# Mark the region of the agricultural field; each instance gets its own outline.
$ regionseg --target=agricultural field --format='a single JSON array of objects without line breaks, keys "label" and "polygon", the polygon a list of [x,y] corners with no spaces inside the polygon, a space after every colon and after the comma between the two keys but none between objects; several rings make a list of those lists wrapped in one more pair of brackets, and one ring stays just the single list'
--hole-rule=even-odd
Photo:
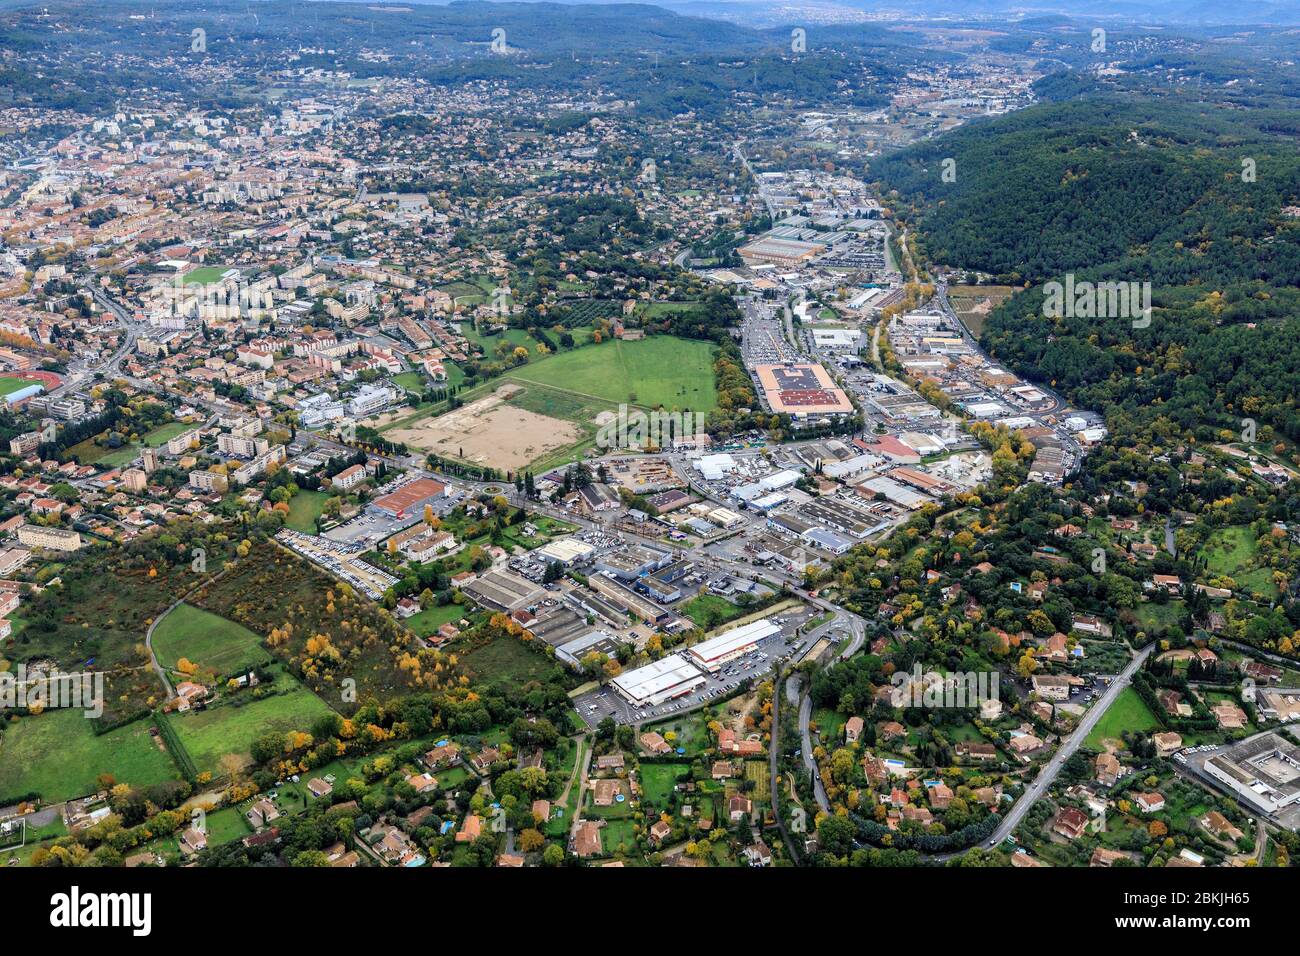
[{"label": "agricultural field", "polygon": [[181,604],[168,613],[157,625],[152,641],[155,654],[161,666],[175,672],[179,659],[184,658],[198,666],[200,672],[210,672],[218,676],[226,676],[273,659],[263,647],[261,637],[241,625],[189,604]]},{"label": "agricultural field", "polygon": [[948,292],[950,302],[958,317],[974,337],[980,335],[989,314],[999,305],[1010,297],[1014,290],[1009,286],[982,285],[978,286],[959,286],[951,286]]},{"label": "agricultural field", "polygon": [[[292,689],[259,699],[242,695],[234,700],[247,700],[247,703],[223,703],[207,709],[171,716],[171,724],[198,771],[221,775],[249,763],[252,744],[260,736],[269,731],[309,730],[313,722],[330,711],[329,707],[313,693],[292,680]],[[290,685],[287,679],[276,684],[281,687]]]},{"label": "agricultural field", "polygon": [[522,382],[533,382],[616,403],[626,403],[646,408],[665,407],[707,412],[717,407],[712,371],[713,347],[711,343],[664,336],[652,336],[638,341],[616,340],[554,355],[510,371],[505,377]]},{"label": "agricultural field", "polygon": [[56,802],[92,793],[99,775],[110,772],[117,783],[146,786],[180,778],[173,761],[150,733],[152,722],[142,719],[97,736],[92,723],[81,710],[61,709],[8,721],[0,738],[0,801],[32,792],[40,793],[46,802]]}]

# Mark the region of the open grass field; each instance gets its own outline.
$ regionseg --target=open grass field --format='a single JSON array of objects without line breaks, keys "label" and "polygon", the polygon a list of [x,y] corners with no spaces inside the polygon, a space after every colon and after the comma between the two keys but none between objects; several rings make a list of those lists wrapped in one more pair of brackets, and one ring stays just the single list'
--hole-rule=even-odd
[{"label": "open grass field", "polygon": [[444,624],[457,622],[469,613],[464,606],[452,603],[447,605],[430,607],[417,613],[404,621],[405,625],[421,637],[427,637],[435,632]]},{"label": "open grass field", "polygon": [[[529,466],[540,470],[574,459],[592,445],[598,430],[597,417],[617,413],[618,404],[706,412],[716,407],[711,344],[666,336],[653,336],[643,340],[627,342],[617,340],[538,358],[460,395],[466,405],[439,415],[434,408],[378,423],[386,438],[443,456],[511,470]],[[485,343],[504,340],[528,345],[524,331],[510,330],[496,337],[482,337]]]},{"label": "open grass field", "polygon": [[288,692],[248,702],[240,706],[229,704],[173,716],[171,723],[183,745],[192,758],[199,772],[208,771],[218,776],[235,767],[249,763],[251,746],[259,736],[269,731],[308,730],[313,722],[331,710],[317,695],[300,686]]},{"label": "open grass field", "polygon": [[183,422],[170,422],[154,429],[145,434],[142,439],[144,444],[151,448],[160,447],[173,438],[178,436],[195,427],[195,425]]},{"label": "open grass field", "polygon": [[704,412],[717,407],[713,380],[711,343],[664,336],[652,336],[638,341],[616,340],[568,352],[560,353],[511,371],[506,377],[525,382],[534,382],[617,403],[623,402],[649,408],[659,407],[688,409]]},{"label": "open grass field", "polygon": [[184,281],[185,285],[198,284],[208,284],[217,282],[229,267],[225,266],[200,266],[185,274]]},{"label": "open grass field", "polygon": [[681,606],[681,612],[703,630],[707,631],[733,620],[745,613],[744,609],[717,595],[703,593]]},{"label": "open grass field", "polygon": [[111,773],[118,783],[146,786],[180,777],[172,761],[149,733],[152,723],[147,720],[140,720],[98,736],[93,733],[92,723],[81,710],[59,709],[9,722],[0,738],[0,800],[38,791],[47,802],[56,802],[94,792],[97,778],[101,773]]},{"label": "open grass field", "polygon": [[1258,548],[1250,528],[1246,526],[1232,526],[1216,530],[1207,542],[1204,550],[1207,570],[1214,576],[1227,576],[1233,578],[1239,587],[1267,600],[1277,596],[1277,590],[1270,568],[1254,566]]},{"label": "open grass field", "polygon": [[286,525],[293,530],[312,534],[316,533],[316,520],[322,512],[325,503],[330,496],[324,492],[301,490],[289,500],[289,513],[286,520]]},{"label": "open grass field", "polygon": [[461,664],[480,680],[515,684],[542,677],[563,669],[561,665],[545,655],[528,647],[521,641],[512,637],[496,638],[486,644],[467,651],[459,651]]},{"label": "open grass field", "polygon": [[163,667],[174,670],[178,661],[183,657],[195,664],[203,671],[212,671],[221,676],[230,675],[242,668],[269,661],[273,656],[261,646],[261,637],[243,626],[189,604],[180,604],[160,621],[154,633],[153,644],[156,656]]},{"label": "open grass field", "polygon": [[671,796],[678,781],[678,777],[690,770],[690,764],[683,762],[679,763],[641,763],[639,771],[644,801],[655,808],[664,809],[668,807]]},{"label": "open grass field", "polygon": [[1091,749],[1101,750],[1106,739],[1120,739],[1122,731],[1139,731],[1146,732],[1160,729],[1161,725],[1134,689],[1130,687],[1124,690],[1104,714],[1087,738],[1084,745]]}]

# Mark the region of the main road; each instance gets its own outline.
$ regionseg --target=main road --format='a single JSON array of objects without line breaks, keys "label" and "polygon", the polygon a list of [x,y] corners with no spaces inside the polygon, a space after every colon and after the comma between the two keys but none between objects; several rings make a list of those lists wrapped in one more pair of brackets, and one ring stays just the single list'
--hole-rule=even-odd
[{"label": "main road", "polygon": [[[1142,665],[1155,647],[1154,641],[1139,651],[1113,680],[1096,704],[1088,710],[1075,729],[1046,764],[1042,768],[994,832],[988,846],[996,846],[1013,833],[1030,809],[1048,790],[1064,765],[1082,745],[1107,710],[1131,683],[1132,677]],[[946,859],[959,854],[947,854],[935,859]]]}]

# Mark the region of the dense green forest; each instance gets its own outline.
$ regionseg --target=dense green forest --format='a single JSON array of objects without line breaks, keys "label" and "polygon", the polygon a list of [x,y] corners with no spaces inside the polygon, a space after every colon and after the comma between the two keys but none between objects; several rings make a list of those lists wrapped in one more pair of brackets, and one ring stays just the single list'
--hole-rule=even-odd
[{"label": "dense green forest", "polygon": [[[1240,418],[1254,417],[1292,438],[1300,438],[1295,399],[1300,381],[1300,222],[1292,210],[1300,196],[1300,160],[1291,144],[1300,116],[1268,108],[1242,112],[1215,102],[1186,102],[1166,97],[1109,97],[1044,104],[1003,118],[974,124],[882,160],[873,170],[905,219],[918,223],[925,252],[936,263],[983,270],[1025,289],[992,314],[981,337],[985,348],[1023,374],[1054,385],[1079,403],[1102,411],[1131,438],[1136,430],[1167,437],[1203,429],[1237,428]],[[1072,273],[1080,280],[1150,282],[1155,307],[1149,328],[1135,328],[1130,318],[1046,317],[1042,284]],[[956,182],[941,181],[942,159],[956,159]]]}]

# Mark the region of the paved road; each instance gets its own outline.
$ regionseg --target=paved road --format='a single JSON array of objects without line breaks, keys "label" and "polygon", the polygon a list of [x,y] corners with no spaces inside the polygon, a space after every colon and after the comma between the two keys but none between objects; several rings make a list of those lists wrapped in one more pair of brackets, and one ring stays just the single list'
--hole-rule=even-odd
[{"label": "paved road", "polygon": [[[810,694],[803,686],[803,682],[799,675],[792,675],[786,685],[786,694],[792,702],[797,699],[799,704],[798,722],[801,739],[801,755],[804,765],[812,774],[815,797],[821,810],[829,813],[830,805],[814,756],[810,728],[812,706]],[[838,632],[849,631],[851,638],[830,666],[847,659],[857,652],[865,641],[866,629],[863,619],[844,610],[834,608],[835,617],[812,633],[818,637],[833,629]]]},{"label": "paved road", "polygon": [[1048,790],[1066,761],[1077,751],[1107,710],[1130,683],[1133,676],[1156,646],[1153,642],[1139,651],[1112,682],[1097,703],[1086,712],[1080,723],[1041,770],[995,831],[991,845],[1000,843],[1013,833],[1029,810]]},{"label": "paved road", "polygon": [[150,659],[151,666],[167,691],[168,699],[177,696],[169,677],[158,661],[152,645],[152,638],[156,627],[185,599],[181,598],[170,605],[162,614],[155,618],[147,630],[145,638],[145,643]]},{"label": "paved road", "polygon": [[770,789],[772,809],[781,837],[792,860],[798,862],[800,858],[798,849],[789,834],[780,807],[781,789],[779,785],[778,763],[780,751],[780,706],[782,694],[781,666],[778,661],[773,668],[773,690],[771,720],[772,730],[769,750],[770,772]]}]

